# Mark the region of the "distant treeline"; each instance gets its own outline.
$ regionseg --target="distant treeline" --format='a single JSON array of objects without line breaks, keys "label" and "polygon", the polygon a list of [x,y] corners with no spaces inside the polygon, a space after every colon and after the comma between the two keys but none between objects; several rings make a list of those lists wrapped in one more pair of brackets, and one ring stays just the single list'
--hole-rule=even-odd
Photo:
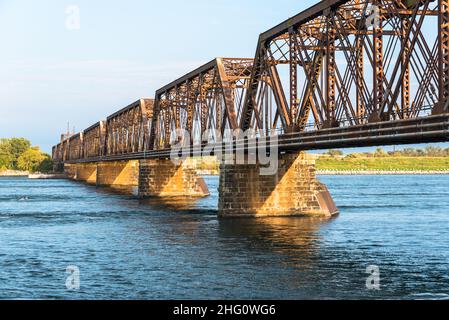
[{"label": "distant treeline", "polygon": [[48,172],[52,170],[53,164],[50,155],[44,153],[37,147],[32,147],[31,143],[29,140],[22,138],[9,138],[11,139],[0,138],[0,172],[8,170],[18,170],[32,172]]},{"label": "distant treeline", "polygon": [[[372,152],[351,153],[347,154],[340,150],[330,150],[323,154],[317,156],[316,166],[318,170],[335,170],[348,171],[355,170],[364,171],[368,170],[383,171],[445,171],[449,170],[449,148],[445,149],[433,146],[429,146],[422,149],[408,148],[388,152],[381,148],[379,148]],[[216,158],[210,157],[211,158],[197,159],[195,167],[199,170],[203,170],[219,172],[219,168],[220,164]]]},{"label": "distant treeline", "polygon": [[[449,148],[444,148],[432,146],[428,146],[423,149],[407,148],[400,150],[390,151],[386,152],[381,148],[377,148],[376,151],[372,152],[355,153],[347,154],[346,157],[353,158],[361,157],[361,158],[384,157],[449,157]],[[345,155],[343,151],[339,150],[330,150],[324,154],[325,156],[338,157],[344,157]]]},{"label": "distant treeline", "polygon": [[406,148],[401,150],[387,152],[380,148],[373,152],[357,153],[353,153],[345,155],[341,150],[331,150],[320,156],[316,163],[318,170],[347,171],[408,171],[412,172],[417,171],[445,171],[449,170],[449,149],[444,149],[439,147],[429,146],[423,149]]}]

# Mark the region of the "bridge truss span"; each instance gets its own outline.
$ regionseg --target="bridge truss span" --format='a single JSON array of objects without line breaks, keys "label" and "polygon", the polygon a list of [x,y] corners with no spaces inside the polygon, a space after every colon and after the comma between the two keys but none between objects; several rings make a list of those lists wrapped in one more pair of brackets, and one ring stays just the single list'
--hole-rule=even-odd
[{"label": "bridge truss span", "polygon": [[255,119],[266,104],[267,96],[259,94],[267,77],[279,76],[281,84],[272,99],[282,120],[282,132],[297,132],[349,126],[386,121],[408,119],[447,112],[447,94],[444,83],[445,76],[449,71],[447,38],[449,25],[441,22],[446,20],[448,0],[423,0],[327,0],[318,4],[264,33],[260,37],[251,80],[241,125],[242,129],[250,128]]},{"label": "bridge truss span", "polygon": [[238,129],[249,80],[251,74],[253,59],[235,58],[217,58],[158,90],[156,96],[149,144],[150,150],[169,148],[178,138],[176,131],[189,133],[192,142],[197,144],[207,140],[217,141],[224,135],[227,130],[234,130]]},{"label": "bridge truss span", "polygon": [[145,144],[148,139],[149,126],[151,123],[154,99],[141,99],[137,101],[109,116],[106,121],[106,136],[104,141],[105,147],[105,156],[117,155],[144,151],[147,148]]},{"label": "bridge truss span", "polygon": [[65,137],[52,151],[56,162],[77,162],[170,157],[170,150],[188,137],[192,149],[201,150],[205,144],[219,144],[233,139],[236,146],[246,143],[234,138],[236,129],[240,134],[251,131],[256,139],[278,135],[279,151],[294,151],[341,147],[356,147],[449,141],[449,0],[324,0],[261,34],[254,59],[242,58],[217,58],[157,90],[153,99],[140,99],[73,137]]}]

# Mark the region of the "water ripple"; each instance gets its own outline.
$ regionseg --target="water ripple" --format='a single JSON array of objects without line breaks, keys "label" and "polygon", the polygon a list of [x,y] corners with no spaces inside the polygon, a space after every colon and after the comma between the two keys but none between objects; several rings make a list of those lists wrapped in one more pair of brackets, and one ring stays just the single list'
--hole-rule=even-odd
[{"label": "water ripple", "polygon": [[[448,300],[449,294],[447,266],[449,262],[449,217],[448,176],[324,176],[319,179],[327,184],[342,214],[331,220],[304,218],[281,218],[225,220],[217,218],[218,178],[206,177],[212,196],[205,199],[140,200],[130,196],[68,181],[33,181],[21,178],[0,179],[0,299],[278,299],[423,299]],[[78,266],[80,271],[81,287],[79,291],[70,291],[66,289],[67,266]],[[366,289],[367,269],[371,265],[378,266],[380,271],[380,291]]]}]

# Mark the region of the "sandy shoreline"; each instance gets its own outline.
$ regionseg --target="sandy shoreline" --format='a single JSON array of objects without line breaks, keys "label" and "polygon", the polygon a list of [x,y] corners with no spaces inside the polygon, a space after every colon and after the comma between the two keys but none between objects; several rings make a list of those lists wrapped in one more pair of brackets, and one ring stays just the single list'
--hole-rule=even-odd
[{"label": "sandy shoreline", "polygon": [[29,174],[29,172],[22,171],[8,170],[6,171],[0,172],[0,177],[27,177]]}]

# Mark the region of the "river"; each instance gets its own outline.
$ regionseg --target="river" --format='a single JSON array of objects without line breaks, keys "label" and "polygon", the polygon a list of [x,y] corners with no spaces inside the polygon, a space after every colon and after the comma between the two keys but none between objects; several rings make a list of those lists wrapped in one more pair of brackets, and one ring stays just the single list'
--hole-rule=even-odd
[{"label": "river", "polygon": [[[340,215],[330,220],[303,218],[280,218],[223,220],[217,218],[218,177],[206,177],[212,196],[196,201],[176,200],[162,202],[158,200],[143,200],[67,180],[30,180],[23,178],[0,178],[0,299],[376,299],[449,299],[449,176],[428,175],[424,176],[322,176],[341,211]],[[79,269],[79,290],[69,290],[66,285],[68,265]],[[379,287],[367,289],[368,266],[376,266],[379,271]]]}]

